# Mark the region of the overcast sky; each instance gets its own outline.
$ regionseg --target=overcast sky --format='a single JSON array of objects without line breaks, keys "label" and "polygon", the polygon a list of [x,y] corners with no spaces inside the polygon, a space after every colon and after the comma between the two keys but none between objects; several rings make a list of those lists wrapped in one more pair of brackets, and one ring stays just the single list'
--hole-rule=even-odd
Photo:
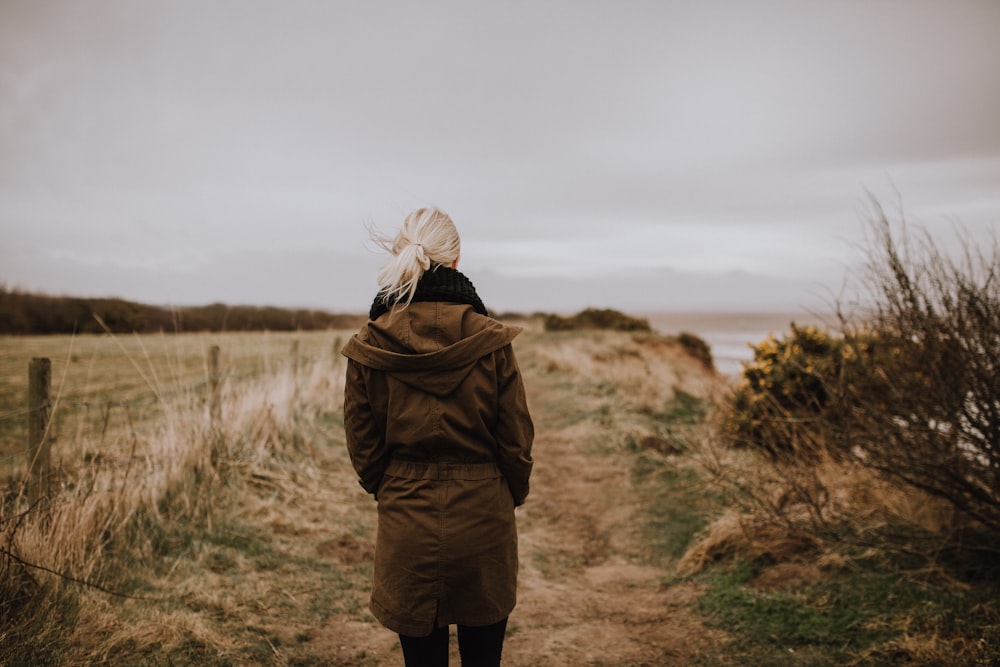
[{"label": "overcast sky", "polygon": [[189,305],[217,302],[366,311],[383,258],[367,240],[366,222],[393,233],[407,211],[432,203],[452,214],[463,237],[462,268],[495,310],[573,310],[589,305],[637,310],[795,310],[830,301],[857,263],[867,192],[938,234],[958,219],[976,235],[1000,227],[1000,3],[994,0],[566,1],[446,2],[179,0],[0,0],[0,285],[54,294],[117,296],[156,304]]}]

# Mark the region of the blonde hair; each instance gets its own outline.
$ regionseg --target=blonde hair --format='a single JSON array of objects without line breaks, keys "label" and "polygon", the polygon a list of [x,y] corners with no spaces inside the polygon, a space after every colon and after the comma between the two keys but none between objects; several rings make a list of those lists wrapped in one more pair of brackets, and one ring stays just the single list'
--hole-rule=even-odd
[{"label": "blonde hair", "polygon": [[378,273],[379,296],[388,303],[402,303],[408,306],[414,295],[418,282],[426,270],[434,270],[439,266],[451,266],[460,256],[460,240],[457,229],[449,216],[438,208],[420,208],[406,216],[399,231],[394,238],[386,237],[371,229],[370,234],[373,241],[392,255],[391,259]]}]

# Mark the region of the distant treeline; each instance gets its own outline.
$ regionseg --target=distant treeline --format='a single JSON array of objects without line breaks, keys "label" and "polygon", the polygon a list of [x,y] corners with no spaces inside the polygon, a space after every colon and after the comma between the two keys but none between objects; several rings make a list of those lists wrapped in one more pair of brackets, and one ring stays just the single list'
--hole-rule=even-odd
[{"label": "distant treeline", "polygon": [[284,331],[358,328],[367,318],[364,314],[338,314],[317,310],[270,307],[234,306],[218,303],[202,306],[169,308],[147,305],[114,298],[81,298],[32,294],[0,287],[0,334],[35,335],[40,334],[98,333],[106,331],[101,322],[113,333],[125,333],[251,331]]}]

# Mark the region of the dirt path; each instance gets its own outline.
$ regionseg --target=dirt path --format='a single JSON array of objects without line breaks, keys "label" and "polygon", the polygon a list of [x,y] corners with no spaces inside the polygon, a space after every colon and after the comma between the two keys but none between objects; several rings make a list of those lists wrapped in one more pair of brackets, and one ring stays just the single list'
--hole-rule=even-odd
[{"label": "dirt path", "polygon": [[581,451],[581,438],[571,429],[547,431],[542,424],[533,502],[521,516],[521,555],[520,604],[511,619],[512,634],[505,652],[506,664],[514,666],[549,665],[683,665],[702,648],[709,636],[686,606],[699,593],[691,584],[665,585],[671,573],[661,568],[642,564],[636,554],[642,550],[635,542],[635,508],[629,494],[629,473],[609,457],[600,457]]},{"label": "dirt path", "polygon": [[[569,383],[557,372],[544,372],[552,366],[542,350],[543,364],[528,362],[526,372],[528,384],[536,390],[532,404],[537,430],[531,500],[519,517],[522,562],[518,606],[511,618],[512,633],[505,650],[506,664],[513,666],[547,665],[684,665],[712,639],[687,606],[699,592],[692,584],[666,585],[673,572],[643,563],[638,525],[643,500],[631,484],[631,458],[620,455],[621,430],[605,396],[586,388],[587,382]],[[593,375],[623,360],[609,359],[609,364],[584,369]],[[642,363],[630,353],[624,357],[629,363]]]},{"label": "dirt path", "polygon": [[[631,459],[607,441],[623,437],[604,399],[592,390],[595,382],[575,382],[564,372],[577,361],[560,357],[555,347],[550,355],[533,347],[529,357],[522,359],[536,426],[535,463],[529,500],[518,512],[521,563],[518,605],[511,617],[503,662],[508,667],[611,665],[685,665],[720,639],[715,632],[704,627],[689,605],[700,593],[693,583],[669,584],[673,572],[644,562],[639,528],[642,498],[634,492],[630,474]],[[329,656],[332,664],[383,666],[403,664],[396,638],[368,616],[367,622],[346,615],[333,619],[312,637],[312,649]],[[460,664],[453,638],[453,665]]]}]

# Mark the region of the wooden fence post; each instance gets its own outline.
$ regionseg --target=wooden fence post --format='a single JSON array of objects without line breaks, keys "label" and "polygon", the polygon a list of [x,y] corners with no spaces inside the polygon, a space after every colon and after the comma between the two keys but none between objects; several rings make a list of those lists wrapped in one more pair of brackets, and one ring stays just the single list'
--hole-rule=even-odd
[{"label": "wooden fence post", "polygon": [[50,469],[50,448],[51,436],[49,432],[51,408],[49,401],[49,394],[51,378],[51,360],[47,358],[32,358],[29,365],[28,400],[28,453],[29,459],[28,492],[29,504],[34,505],[47,494]]},{"label": "wooden fence post", "polygon": [[209,407],[210,425],[213,430],[219,427],[221,420],[221,383],[220,360],[220,348],[217,344],[209,347],[209,380],[210,388]]},{"label": "wooden fence post", "polygon": [[299,340],[293,340],[291,346],[291,357],[292,379],[293,386],[291,398],[293,406],[298,403],[299,393],[300,352],[300,345]]}]

